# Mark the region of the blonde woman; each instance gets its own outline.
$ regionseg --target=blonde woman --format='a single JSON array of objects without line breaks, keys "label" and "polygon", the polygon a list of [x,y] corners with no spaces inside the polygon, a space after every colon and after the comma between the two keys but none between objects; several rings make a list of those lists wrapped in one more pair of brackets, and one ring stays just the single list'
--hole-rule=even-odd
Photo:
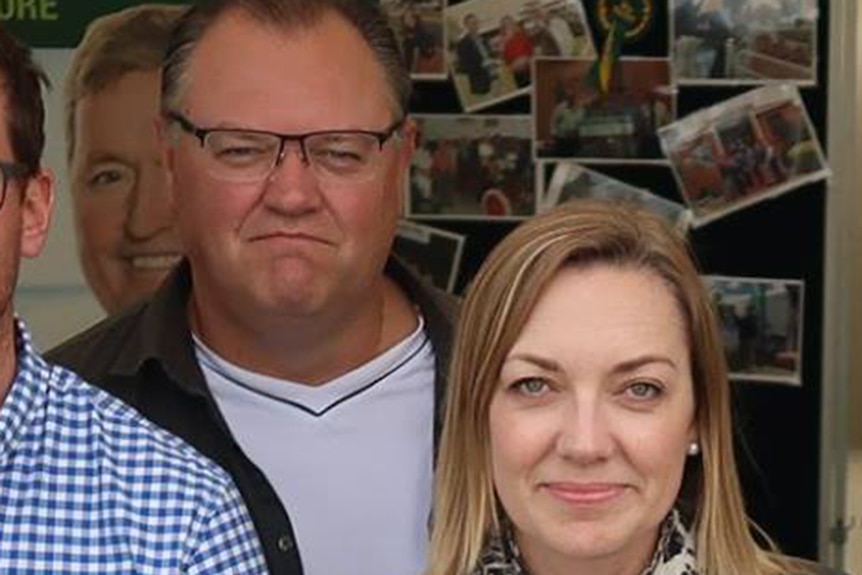
[{"label": "blonde woman", "polygon": [[710,303],[684,240],[670,227],[645,211],[588,200],[564,205],[517,228],[491,254],[468,291],[456,343],[438,469],[429,575],[776,575],[827,572],[818,567],[758,545],[745,512],[732,448],[729,388],[720,336]]}]

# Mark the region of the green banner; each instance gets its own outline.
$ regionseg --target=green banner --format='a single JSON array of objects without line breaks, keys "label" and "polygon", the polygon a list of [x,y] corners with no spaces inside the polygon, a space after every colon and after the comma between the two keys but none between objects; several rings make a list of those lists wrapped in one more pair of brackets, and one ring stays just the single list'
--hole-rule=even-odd
[{"label": "green banner", "polygon": [[181,0],[167,1],[151,0],[147,2],[139,0],[0,0],[0,23],[17,37],[32,47],[39,48],[71,48],[77,46],[89,22],[102,15],[129,7],[146,3],[165,4],[186,4],[190,2]]}]

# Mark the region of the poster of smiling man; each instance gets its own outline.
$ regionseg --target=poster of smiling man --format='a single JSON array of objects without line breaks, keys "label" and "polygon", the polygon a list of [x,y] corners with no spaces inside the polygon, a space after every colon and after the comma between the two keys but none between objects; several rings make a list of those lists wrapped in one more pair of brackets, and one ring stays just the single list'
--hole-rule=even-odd
[{"label": "poster of smiling man", "polygon": [[802,281],[791,280],[731,277],[720,276],[703,276],[709,290],[719,322],[731,379],[781,383],[795,385],[801,385],[803,296],[804,288]]},{"label": "poster of smiling man", "polygon": [[535,123],[535,154],[537,159],[574,159],[580,162],[627,163],[664,163],[656,133],[657,129],[675,120],[675,90],[672,85],[670,61],[660,58],[622,58],[616,63],[607,93],[598,88],[592,73],[594,60],[579,59],[542,58],[535,61],[534,119]]},{"label": "poster of smiling man", "polygon": [[693,213],[695,226],[703,225],[730,213],[829,176],[824,156],[797,89],[789,85],[773,85],[754,90],[715,106],[694,113],[660,131],[662,145],[669,159],[683,196]]},{"label": "poster of smiling man", "polygon": [[159,69],[170,32],[184,8],[178,2],[145,3],[132,0],[75,2],[59,0],[0,0],[0,20],[5,28],[33,48],[34,57],[47,74],[53,88],[44,94],[46,112],[44,164],[56,174],[57,198],[51,233],[42,256],[23,269],[16,297],[18,311],[27,318],[39,347],[48,348],[110,313],[147,298],[180,259],[181,247],[174,231],[171,212],[163,209],[168,191],[164,165],[158,159],[158,142],[153,126],[158,115]]},{"label": "poster of smiling man", "polygon": [[817,28],[818,12],[816,0],[672,0],[672,37],[674,67],[680,84],[755,84],[779,81],[810,85],[816,82],[817,52]]}]

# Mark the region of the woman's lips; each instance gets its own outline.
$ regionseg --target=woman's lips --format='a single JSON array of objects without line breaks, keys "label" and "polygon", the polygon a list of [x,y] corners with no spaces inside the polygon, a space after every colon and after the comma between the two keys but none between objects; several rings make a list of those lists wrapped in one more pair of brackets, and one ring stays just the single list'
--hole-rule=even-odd
[{"label": "woman's lips", "polygon": [[541,485],[551,495],[568,503],[579,505],[595,505],[610,502],[624,494],[627,488],[627,484],[617,483],[583,483],[561,482],[548,482]]}]

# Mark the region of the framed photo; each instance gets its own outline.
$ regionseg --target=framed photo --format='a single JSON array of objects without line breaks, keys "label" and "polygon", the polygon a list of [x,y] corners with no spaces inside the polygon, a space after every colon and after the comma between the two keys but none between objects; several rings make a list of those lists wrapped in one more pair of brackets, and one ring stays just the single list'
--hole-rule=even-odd
[{"label": "framed photo", "polygon": [[757,84],[771,82],[787,82],[808,85],[816,83],[817,65],[817,25],[818,15],[817,0],[671,0],[672,12],[672,39],[674,68],[680,84]]},{"label": "framed photo", "polygon": [[531,124],[529,116],[414,115],[418,127],[417,148],[413,158],[405,204],[408,217],[458,219],[520,219],[536,213],[536,177],[531,151]]},{"label": "framed photo", "polygon": [[578,58],[596,58],[596,52],[594,42],[581,0],[528,0],[521,11],[523,24],[535,47],[534,56]]},{"label": "framed photo", "polygon": [[390,24],[401,47],[406,66],[410,71],[412,79],[446,80],[447,70],[445,54],[445,30],[443,19],[445,0],[381,0],[380,4],[387,15]]},{"label": "framed photo", "polygon": [[796,87],[789,85],[771,85],[754,90],[715,106],[697,112],[661,130],[659,135],[685,200],[693,212],[693,225],[698,226],[750,205],[782,194],[808,183],[828,177],[830,173],[818,141]]},{"label": "framed photo", "polygon": [[731,379],[772,382],[801,385],[803,298],[804,289],[803,282],[795,280],[749,278],[718,276],[703,276],[709,290],[719,321]]},{"label": "framed photo", "polygon": [[448,61],[457,94],[464,110],[471,112],[528,92],[532,82],[532,59],[536,56],[553,56],[593,58],[596,53],[589,26],[580,0],[469,0],[446,8],[445,21]]},{"label": "framed photo", "polygon": [[460,267],[465,236],[429,226],[402,220],[399,224],[394,242],[393,248],[396,255],[414,268],[422,276],[427,278],[437,287],[452,293],[454,289]]},{"label": "framed photo", "polygon": [[656,133],[657,129],[675,120],[676,94],[672,85],[670,63],[666,58],[621,58],[615,66],[610,91],[603,95],[595,85],[591,76],[594,60],[578,59],[540,58],[534,61],[535,85],[534,99],[535,153],[536,159],[573,159],[583,163],[613,162],[664,163]]},{"label": "framed photo", "polygon": [[635,187],[616,179],[572,162],[559,162],[554,169],[551,181],[540,200],[540,210],[547,210],[566,201],[582,198],[593,198],[632,204],[646,209],[683,231],[687,228],[690,217],[685,206],[658,196],[644,189]]}]

